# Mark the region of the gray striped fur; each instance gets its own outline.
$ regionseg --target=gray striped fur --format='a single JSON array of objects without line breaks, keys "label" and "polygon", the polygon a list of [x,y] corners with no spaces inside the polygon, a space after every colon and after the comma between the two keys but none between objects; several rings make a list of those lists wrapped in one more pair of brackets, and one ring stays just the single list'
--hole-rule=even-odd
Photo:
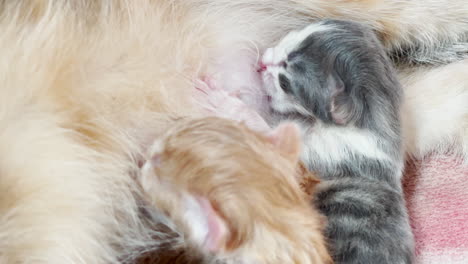
[{"label": "gray striped fur", "polygon": [[[403,158],[400,122],[400,107],[403,93],[391,61],[386,54],[383,47],[371,29],[357,23],[338,20],[327,20],[317,23],[317,27],[327,26],[326,30],[315,31],[303,39],[289,52],[283,68],[278,75],[280,86],[286,96],[275,98],[276,94],[267,87],[272,97],[272,110],[277,113],[277,121],[287,119],[296,121],[302,128],[305,145],[302,156],[310,170],[318,172],[323,181],[319,186],[315,202],[318,207],[328,218],[326,233],[330,243],[330,249],[336,264],[405,264],[412,263],[414,245],[401,186],[401,178],[403,166]],[[344,91],[337,96],[333,94],[340,86],[344,86]],[[296,111],[294,107],[286,107],[293,104],[299,105],[304,111]]]}]

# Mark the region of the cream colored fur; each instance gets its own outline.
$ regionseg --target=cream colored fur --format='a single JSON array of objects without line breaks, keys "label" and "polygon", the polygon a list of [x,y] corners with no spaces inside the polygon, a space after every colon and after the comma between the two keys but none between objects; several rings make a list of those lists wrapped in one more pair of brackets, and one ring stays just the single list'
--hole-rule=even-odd
[{"label": "cream colored fur", "polygon": [[468,60],[464,60],[459,62],[440,67],[432,67],[402,70],[400,74],[402,82],[405,88],[405,102],[403,107],[402,116],[406,148],[408,153],[416,158],[420,158],[432,152],[446,152],[460,156],[465,162],[468,161]]},{"label": "cream colored fur", "polygon": [[[117,263],[137,249],[158,245],[149,240],[151,233],[138,214],[137,203],[140,192],[132,176],[137,170],[135,158],[160,130],[164,130],[164,121],[167,115],[196,115],[189,101],[193,78],[203,74],[217,76],[226,86],[237,87],[256,82],[248,70],[258,57],[257,51],[271,45],[290,30],[299,28],[318,17],[352,18],[367,22],[382,32],[389,49],[416,43],[429,51],[443,40],[450,43],[462,42],[467,29],[468,5],[462,0],[419,1],[257,0],[144,0],[138,1],[112,0],[36,1],[0,1],[0,156],[0,263]],[[448,86],[432,90],[434,98],[440,96]],[[447,78],[442,70],[439,80]],[[459,135],[466,139],[466,130]]]}]

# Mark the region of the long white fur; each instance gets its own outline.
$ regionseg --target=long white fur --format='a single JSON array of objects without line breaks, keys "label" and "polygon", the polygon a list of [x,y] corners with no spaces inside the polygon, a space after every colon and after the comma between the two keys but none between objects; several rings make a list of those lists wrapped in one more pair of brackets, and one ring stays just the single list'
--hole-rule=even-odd
[{"label": "long white fur", "polygon": [[[213,74],[232,87],[258,82],[248,69],[257,62],[258,53],[293,29],[301,28],[315,18],[329,16],[360,19],[381,30],[388,23],[395,23],[396,38],[388,43],[389,48],[417,42],[433,48],[442,39],[453,42],[460,41],[467,28],[468,7],[464,0],[366,1],[364,5],[357,1],[305,0],[238,0],[133,1],[117,0],[87,1],[5,1],[1,2],[0,37],[1,62],[0,67],[0,188],[0,263],[97,263],[118,263],[128,254],[137,254],[136,248],[158,246],[150,239],[152,234],[138,216],[137,199],[139,191],[131,175],[137,165],[132,158],[160,127],[158,111],[191,115],[193,110],[181,95],[191,89],[191,78],[203,74]],[[79,130],[92,128],[106,135],[105,143],[113,148],[96,148],[92,139],[83,137]],[[92,115],[87,124],[71,123],[71,115],[84,110]],[[61,97],[76,100],[65,106],[56,103],[58,99],[49,94],[59,88]],[[446,70],[434,71],[440,81],[448,78],[451,71],[448,65]],[[442,95],[451,87],[445,86],[431,90],[434,99]],[[165,98],[166,103],[155,110],[150,110],[155,98]],[[422,87],[425,77],[420,77],[410,87]],[[459,138],[466,139],[466,128]],[[256,93],[258,87],[246,87]],[[467,87],[452,81],[461,89]],[[447,100],[460,98],[454,95]]]}]

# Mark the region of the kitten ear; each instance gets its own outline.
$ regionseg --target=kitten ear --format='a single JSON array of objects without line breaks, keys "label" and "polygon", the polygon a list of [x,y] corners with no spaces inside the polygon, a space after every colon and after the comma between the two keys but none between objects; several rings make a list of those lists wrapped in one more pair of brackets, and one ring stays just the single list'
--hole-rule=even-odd
[{"label": "kitten ear", "polygon": [[158,187],[155,185],[160,185],[160,180],[157,176],[155,172],[155,168],[158,168],[161,164],[161,154],[163,150],[163,146],[162,141],[155,141],[149,150],[149,154],[146,161],[141,168],[141,174],[139,178],[140,183],[142,187],[145,192],[150,192]]},{"label": "kitten ear", "polygon": [[[181,216],[183,220],[187,225],[190,232],[190,237],[196,245],[201,247],[203,251],[215,253],[224,249],[227,242],[227,238],[229,233],[224,219],[215,209],[212,204],[207,198],[182,192],[182,201],[180,205],[183,212]],[[163,164],[162,155],[164,148],[163,142],[157,141],[151,147],[147,159],[141,169],[141,174],[139,178],[140,183],[144,191],[150,195],[153,193],[172,192],[175,194],[180,194],[178,189],[171,189],[176,186],[173,186],[157,175],[156,170]]]},{"label": "kitten ear", "polygon": [[352,112],[353,106],[351,101],[349,97],[345,92],[345,87],[344,83],[340,77],[334,72],[329,75],[327,82],[328,89],[330,90],[330,114],[333,122],[339,125],[343,125],[347,124],[350,120],[352,116]]},{"label": "kitten ear", "polygon": [[267,137],[270,142],[276,147],[283,156],[293,163],[297,163],[299,158],[301,147],[301,143],[300,132],[298,126],[291,122],[287,122],[281,124],[272,131]]},{"label": "kitten ear", "polygon": [[213,207],[213,205],[207,198],[201,197],[195,197],[199,207],[200,212],[202,215],[202,221],[191,221],[193,230],[196,233],[201,231],[206,234],[198,239],[202,239],[198,243],[202,244],[202,249],[211,253],[216,253],[221,251],[225,248],[227,240],[229,233],[227,225],[223,218],[219,214]]},{"label": "kitten ear", "polygon": [[225,221],[214,208],[211,202],[207,198],[199,196],[191,196],[185,200],[185,217],[191,231],[192,238],[197,245],[201,246],[203,251],[211,253],[215,253],[224,250],[229,232]]},{"label": "kitten ear", "polygon": [[145,192],[150,193],[158,188],[158,185],[160,185],[160,180],[157,176],[154,170],[159,166],[160,159],[158,154],[157,157],[155,156],[149,160],[147,160],[144,164],[141,169],[141,174],[139,178],[138,178],[141,186]]}]

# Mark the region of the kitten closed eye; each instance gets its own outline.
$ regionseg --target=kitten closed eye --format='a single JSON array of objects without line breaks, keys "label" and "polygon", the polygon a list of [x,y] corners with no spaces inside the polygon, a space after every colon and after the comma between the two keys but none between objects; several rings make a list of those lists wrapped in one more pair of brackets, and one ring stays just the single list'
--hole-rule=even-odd
[{"label": "kitten closed eye", "polygon": [[288,94],[292,94],[291,85],[291,84],[288,78],[283,74],[279,74],[279,82],[280,86],[284,92]]}]

